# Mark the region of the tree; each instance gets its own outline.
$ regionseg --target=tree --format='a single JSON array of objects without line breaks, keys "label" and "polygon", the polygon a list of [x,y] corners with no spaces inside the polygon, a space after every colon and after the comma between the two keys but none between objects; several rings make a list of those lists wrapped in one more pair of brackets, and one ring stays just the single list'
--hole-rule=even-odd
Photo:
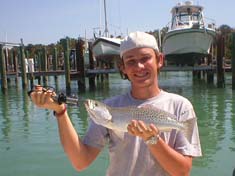
[{"label": "tree", "polygon": [[232,30],[234,30],[228,25],[224,24],[222,25],[217,29],[221,32],[221,33],[225,40],[224,43],[225,41],[224,45],[225,53],[224,57],[227,59],[231,59],[232,44],[231,35]]}]

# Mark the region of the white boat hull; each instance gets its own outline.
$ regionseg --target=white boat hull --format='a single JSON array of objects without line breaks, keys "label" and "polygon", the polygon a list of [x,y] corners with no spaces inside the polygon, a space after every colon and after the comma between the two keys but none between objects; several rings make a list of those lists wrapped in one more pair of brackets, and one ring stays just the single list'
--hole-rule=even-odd
[{"label": "white boat hull", "polygon": [[[206,29],[208,30],[202,29],[179,29],[177,30],[173,30],[168,32],[164,38],[163,45],[163,53],[165,54],[166,60],[172,60],[182,58],[181,60],[185,60],[187,56],[188,55],[192,56],[195,58],[191,61],[193,62],[198,59],[199,59],[204,56],[209,54],[211,45],[215,37],[215,32],[214,30]],[[189,58],[187,59],[193,59],[191,58],[187,57]]]},{"label": "white boat hull", "polygon": [[95,57],[100,57],[115,56],[119,56],[120,54],[120,43],[121,39],[114,38],[110,38],[103,37],[96,39],[94,43],[93,44],[92,50]]}]

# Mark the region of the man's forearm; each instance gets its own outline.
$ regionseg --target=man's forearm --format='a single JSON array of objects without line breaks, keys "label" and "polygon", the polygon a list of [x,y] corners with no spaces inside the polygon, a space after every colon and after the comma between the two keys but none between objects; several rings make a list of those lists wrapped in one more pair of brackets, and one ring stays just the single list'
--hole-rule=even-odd
[{"label": "man's forearm", "polygon": [[148,145],[149,148],[152,154],[163,168],[171,175],[177,176],[178,175],[180,176],[189,175],[192,165],[192,157],[183,155],[174,150],[169,146],[161,139],[159,139],[158,143],[155,145]]},{"label": "man's forearm", "polygon": [[80,171],[84,169],[95,159],[98,154],[99,151],[83,144],[79,137],[70,120],[67,113],[64,114],[64,115],[57,118],[59,131],[60,139],[65,152],[69,158],[72,164],[76,170]]}]

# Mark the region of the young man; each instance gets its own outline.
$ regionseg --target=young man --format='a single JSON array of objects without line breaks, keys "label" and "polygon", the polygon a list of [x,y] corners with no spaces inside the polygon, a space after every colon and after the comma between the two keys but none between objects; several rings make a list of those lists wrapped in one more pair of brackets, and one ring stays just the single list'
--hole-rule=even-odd
[{"label": "young man", "polygon": [[[164,175],[172,175],[177,176],[190,175],[193,157],[201,156],[201,151],[197,122],[192,129],[192,136],[189,142],[182,133],[174,131],[162,133],[152,123],[149,127],[141,121],[132,120],[128,126],[128,133],[124,133],[120,135],[120,132],[114,131],[98,125],[92,121],[83,140],[79,138],[68,116],[65,106],[56,104],[51,98],[51,92],[44,92],[39,90],[31,94],[32,100],[37,106],[54,110],[57,118],[61,142],[67,155],[75,168],[80,171],[89,166],[95,159],[107,143],[109,148],[110,162],[106,175],[111,176],[135,176]],[[122,72],[129,80],[131,84],[131,90],[123,95],[119,95],[108,99],[103,102],[113,107],[140,106],[149,106],[159,108],[175,115],[178,121],[184,121],[191,118],[195,118],[195,113],[191,104],[188,100],[178,95],[166,92],[160,89],[158,83],[158,73],[163,64],[163,55],[159,52],[156,40],[153,36],[143,32],[135,32],[128,35],[121,44],[120,49],[120,54],[122,61],[120,68]]]}]

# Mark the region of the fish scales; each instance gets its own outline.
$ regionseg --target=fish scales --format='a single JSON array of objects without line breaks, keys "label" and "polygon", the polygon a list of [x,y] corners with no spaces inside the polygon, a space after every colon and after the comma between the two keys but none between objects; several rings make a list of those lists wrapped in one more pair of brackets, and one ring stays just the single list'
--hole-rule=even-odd
[{"label": "fish scales", "polygon": [[113,121],[114,122],[119,121],[119,119],[122,121],[124,126],[127,127],[131,120],[140,120],[144,122],[148,125],[152,124],[151,123],[155,125],[159,128],[159,130],[163,129],[169,131],[174,127],[174,128],[178,129],[182,129],[183,127],[183,125],[177,121],[175,116],[174,115],[161,110],[155,107],[151,106],[146,106],[148,107],[142,107],[136,108],[138,107],[118,108],[110,108],[110,114],[112,115]]},{"label": "fish scales", "polygon": [[111,107],[101,102],[89,99],[87,99],[84,104],[88,113],[90,118],[96,123],[110,129],[120,131],[127,132],[127,127],[131,120],[140,120],[148,125],[153,124],[162,132],[167,132],[175,129],[182,132],[188,140],[191,140],[192,134],[192,129],[196,121],[196,117],[187,120],[182,122],[178,121],[175,115],[165,111],[157,108],[152,105],[145,105],[141,107]]}]

